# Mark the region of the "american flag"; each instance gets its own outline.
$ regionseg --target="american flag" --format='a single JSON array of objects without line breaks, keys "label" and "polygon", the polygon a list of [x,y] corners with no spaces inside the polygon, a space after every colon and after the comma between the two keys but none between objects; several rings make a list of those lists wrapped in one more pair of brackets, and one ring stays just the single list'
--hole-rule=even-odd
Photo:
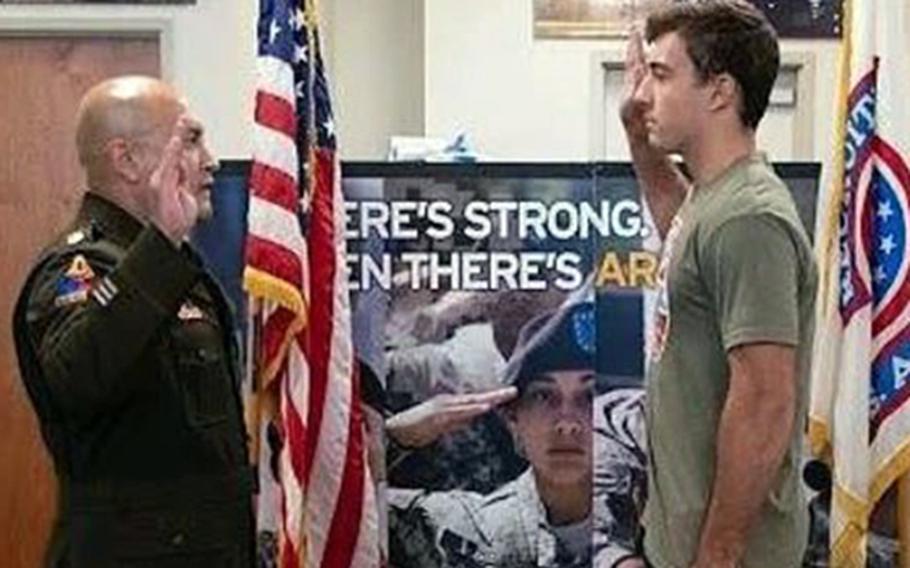
[{"label": "american flag", "polygon": [[825,272],[821,288],[822,316],[817,336],[813,374],[810,437],[815,453],[833,459],[834,496],[831,515],[831,566],[865,566],[869,517],[874,506],[896,481],[910,472],[910,230],[910,171],[907,158],[910,147],[910,113],[901,110],[910,94],[906,79],[906,38],[910,36],[910,6],[904,2],[889,4],[887,13],[883,2],[846,2],[842,63],[842,91],[838,118],[839,146],[835,185],[829,200],[829,221],[820,243]]},{"label": "american flag", "polygon": [[[365,457],[364,428],[354,367],[343,233],[344,219],[334,125],[313,0],[261,0],[258,27],[258,77],[244,284],[251,298],[251,347],[255,356],[256,396],[252,405],[251,429],[266,443],[258,444],[261,486],[257,521],[260,538],[260,565],[276,565],[286,568],[369,568],[380,564],[375,496]],[[261,546],[273,544],[274,558]]]}]

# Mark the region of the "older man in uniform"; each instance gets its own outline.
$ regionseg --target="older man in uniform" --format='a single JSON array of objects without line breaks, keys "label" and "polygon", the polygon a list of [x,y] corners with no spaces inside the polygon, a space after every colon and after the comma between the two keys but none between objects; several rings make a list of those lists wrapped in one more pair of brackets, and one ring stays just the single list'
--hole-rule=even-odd
[{"label": "older man in uniform", "polygon": [[54,461],[59,484],[58,518],[47,556],[47,566],[93,567],[152,566],[158,568],[251,566],[253,540],[250,478],[239,390],[238,352],[233,340],[231,314],[224,295],[185,240],[195,223],[211,214],[210,193],[217,164],[204,145],[202,124],[190,117],[178,91],[152,78],[128,77],[110,80],[93,88],[83,100],[78,116],[77,145],[89,188],[73,225],[43,253],[28,277],[15,310],[14,330],[22,377],[41,424],[43,437]]}]

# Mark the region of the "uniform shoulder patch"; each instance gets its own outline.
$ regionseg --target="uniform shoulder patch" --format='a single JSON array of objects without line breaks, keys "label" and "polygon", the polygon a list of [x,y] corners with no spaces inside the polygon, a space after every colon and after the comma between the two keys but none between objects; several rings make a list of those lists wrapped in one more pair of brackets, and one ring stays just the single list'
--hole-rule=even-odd
[{"label": "uniform shoulder patch", "polygon": [[85,257],[80,254],[75,256],[66,271],[57,282],[54,304],[58,307],[82,303],[88,300],[92,282],[95,278],[95,274]]}]

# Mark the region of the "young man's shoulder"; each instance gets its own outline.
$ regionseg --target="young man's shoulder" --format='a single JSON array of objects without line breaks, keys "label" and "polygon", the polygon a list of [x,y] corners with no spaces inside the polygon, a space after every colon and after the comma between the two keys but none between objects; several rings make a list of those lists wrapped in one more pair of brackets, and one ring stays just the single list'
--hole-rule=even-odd
[{"label": "young man's shoulder", "polygon": [[746,167],[735,179],[731,179],[728,186],[719,191],[709,210],[702,215],[702,236],[707,237],[718,229],[738,220],[761,218],[773,219],[792,232],[805,236],[806,229],[802,224],[793,198],[785,183],[779,178],[770,165],[763,162],[755,162]]}]

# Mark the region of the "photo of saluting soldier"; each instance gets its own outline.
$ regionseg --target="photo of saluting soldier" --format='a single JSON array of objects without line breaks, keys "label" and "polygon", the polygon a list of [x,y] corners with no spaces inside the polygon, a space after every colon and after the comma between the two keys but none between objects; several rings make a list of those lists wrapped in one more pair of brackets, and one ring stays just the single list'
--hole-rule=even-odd
[{"label": "photo of saluting soldier", "polygon": [[501,381],[513,390],[514,399],[502,402],[501,411],[520,454],[526,458],[530,466],[516,478],[489,494],[458,490],[435,492],[415,490],[389,490],[392,566],[426,566],[579,567],[592,565],[592,408],[595,391],[593,360],[595,351],[593,302],[580,302],[541,315],[526,324]]}]

